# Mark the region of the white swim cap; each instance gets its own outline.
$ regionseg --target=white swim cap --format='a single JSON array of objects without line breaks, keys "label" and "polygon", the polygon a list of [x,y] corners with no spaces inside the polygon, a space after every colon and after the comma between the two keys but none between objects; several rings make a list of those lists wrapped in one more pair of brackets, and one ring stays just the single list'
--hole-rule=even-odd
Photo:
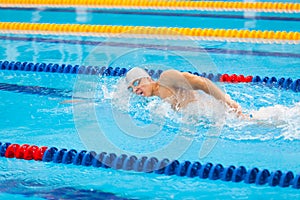
[{"label": "white swim cap", "polygon": [[143,69],[138,67],[135,67],[133,68],[127,72],[126,77],[127,84],[128,83],[130,83],[134,81],[135,80],[142,78],[151,78],[149,74]]}]

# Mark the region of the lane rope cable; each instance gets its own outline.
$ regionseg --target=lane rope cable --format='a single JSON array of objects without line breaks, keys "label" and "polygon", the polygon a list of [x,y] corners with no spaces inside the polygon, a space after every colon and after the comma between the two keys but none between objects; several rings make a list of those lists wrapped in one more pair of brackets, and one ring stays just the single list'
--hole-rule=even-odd
[{"label": "lane rope cable", "polygon": [[90,36],[128,37],[141,38],[171,39],[180,39],[184,40],[191,39],[201,40],[226,41],[246,42],[255,43],[279,43],[300,44],[300,32],[294,31],[275,31],[249,30],[227,29],[197,28],[164,27],[136,26],[101,25],[75,24],[36,23],[5,22],[0,22],[0,33],[34,34],[60,35],[63,34],[71,35]]},{"label": "lane rope cable", "polygon": [[63,0],[65,1],[53,0],[0,0],[0,5],[3,6],[28,7],[38,6],[41,7],[79,7],[100,8],[137,9],[144,9],[167,10],[193,10],[232,11],[244,11],[267,12],[292,13],[300,13],[300,3],[282,2],[252,2],[230,1],[199,1],[177,0],[111,0]]},{"label": "lane rope cable", "polygon": [[[129,69],[117,67],[116,68],[108,67],[86,66],[75,65],[65,64],[41,63],[22,62],[8,61],[0,61],[0,70],[21,71],[41,72],[52,73],[77,74],[97,75],[104,76],[124,76]],[[204,77],[214,82],[239,83],[251,83],[269,87],[272,88],[274,87],[280,89],[291,90],[295,92],[300,92],[300,79],[292,80],[292,78],[277,78],[273,76],[271,77],[252,76],[248,76],[233,74],[232,75],[226,74],[201,73],[188,71],[188,72],[198,76]],[[146,69],[152,78],[157,79],[163,71],[161,70],[148,70]]]},{"label": "lane rope cable", "polygon": [[181,162],[177,160],[170,160],[167,158],[159,160],[155,157],[149,158],[145,156],[139,158],[133,155],[129,155],[123,154],[119,156],[113,153],[102,152],[98,154],[94,151],[89,151],[84,150],[78,151],[74,149],[68,150],[64,148],[60,149],[55,147],[47,147],[45,146],[39,147],[35,145],[23,144],[23,145],[0,142],[0,157],[12,158],[48,162],[86,166],[92,166],[98,168],[111,168],[117,170],[134,171],[148,173],[153,173],[170,176],[175,175],[182,177],[188,177],[192,178],[197,177],[201,179],[217,180],[237,182],[243,182],[247,184],[266,185],[273,187],[278,186],[285,188],[291,186],[295,189],[300,189],[300,174],[295,175],[292,171],[283,172],[278,170],[271,172],[267,169],[260,170],[256,167],[247,170],[246,167],[242,166],[236,167],[232,165],[225,167],[221,164],[213,164],[209,162],[202,164],[198,161],[194,162],[188,161]]}]

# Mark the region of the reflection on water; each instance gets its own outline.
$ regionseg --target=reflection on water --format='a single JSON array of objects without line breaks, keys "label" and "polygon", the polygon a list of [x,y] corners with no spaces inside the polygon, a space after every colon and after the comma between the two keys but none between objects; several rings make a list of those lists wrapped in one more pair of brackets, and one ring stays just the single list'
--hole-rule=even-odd
[{"label": "reflection on water", "polygon": [[33,181],[25,181],[17,179],[10,179],[12,180],[0,181],[0,193],[16,194],[21,195],[27,198],[38,198],[50,200],[57,199],[72,200],[76,199],[87,200],[91,199],[104,200],[108,199],[115,200],[124,200],[129,198],[122,198],[117,196],[112,193],[102,192],[104,191],[96,190],[79,189],[72,187],[62,187],[49,190],[46,185],[38,185]]}]

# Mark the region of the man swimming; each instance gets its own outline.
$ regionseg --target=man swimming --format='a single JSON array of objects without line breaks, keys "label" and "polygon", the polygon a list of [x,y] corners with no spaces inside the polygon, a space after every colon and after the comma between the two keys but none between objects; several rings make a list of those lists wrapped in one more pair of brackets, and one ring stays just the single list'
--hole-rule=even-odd
[{"label": "man swimming", "polygon": [[128,90],[138,95],[148,97],[153,96],[157,96],[166,101],[169,102],[174,110],[178,110],[185,107],[190,103],[200,99],[196,99],[196,95],[197,90],[201,90],[208,94],[212,96],[216,99],[221,101],[239,115],[243,115],[239,104],[233,100],[212,82],[209,79],[191,74],[187,72],[180,72],[176,70],[167,70],[162,73],[157,81],[154,81],[147,72],[143,69],[136,67],[128,71],[126,75],[126,81],[128,85]]}]

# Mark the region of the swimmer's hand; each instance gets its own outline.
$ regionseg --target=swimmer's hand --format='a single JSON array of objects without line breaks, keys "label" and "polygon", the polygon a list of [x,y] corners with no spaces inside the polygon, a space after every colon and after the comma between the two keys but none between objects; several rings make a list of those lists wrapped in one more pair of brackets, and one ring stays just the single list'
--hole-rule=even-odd
[{"label": "swimmer's hand", "polygon": [[226,95],[225,99],[225,103],[228,105],[231,110],[239,115],[243,114],[242,113],[242,109],[240,105],[235,101],[230,98],[230,96]]},{"label": "swimmer's hand", "polygon": [[235,113],[236,115],[237,113],[237,116],[242,118],[243,119],[250,120],[252,119],[252,115],[246,114],[245,115],[242,111],[242,108],[237,102],[233,100],[229,97],[230,98],[226,100],[228,101],[226,102],[229,107],[230,107],[231,111]]}]

